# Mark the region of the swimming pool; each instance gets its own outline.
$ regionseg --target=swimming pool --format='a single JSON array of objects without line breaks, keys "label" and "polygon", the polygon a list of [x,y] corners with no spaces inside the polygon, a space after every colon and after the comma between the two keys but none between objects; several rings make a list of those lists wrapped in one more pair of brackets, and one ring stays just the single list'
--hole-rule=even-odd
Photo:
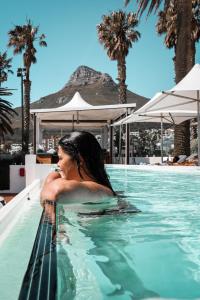
[{"label": "swimming pool", "polygon": [[[200,175],[199,168],[148,167],[142,166],[113,166],[108,169],[114,188],[119,191],[124,191],[124,196],[142,212],[137,214],[107,215],[93,217],[83,214],[117,206],[115,200],[105,199],[105,201],[94,204],[70,204],[64,205],[58,202],[57,211],[57,236],[52,236],[52,246],[56,243],[57,253],[56,261],[57,273],[57,299],[80,299],[144,299],[151,298],[200,299],[200,259],[198,242],[200,234],[200,223],[199,219],[200,197],[198,190]],[[19,197],[23,196],[25,200],[7,205],[6,209],[13,205],[11,217],[2,219],[2,212],[0,218],[1,235],[0,240],[0,278],[1,300],[17,300],[30,257],[41,214],[41,208],[39,202],[39,184],[35,184],[32,192],[24,191]],[[4,221],[9,222],[13,219],[13,228],[4,229],[6,226]],[[51,231],[51,225],[48,229],[45,224],[44,231]],[[41,261],[43,266],[48,254]],[[27,200],[27,195],[31,197],[31,201]],[[36,299],[46,300],[42,296]],[[45,242],[42,248],[46,251]],[[30,297],[25,299],[35,299]]]},{"label": "swimming pool", "polygon": [[126,168],[107,168],[115,190],[124,191],[127,200],[143,212],[137,214],[107,215],[92,217],[77,214],[77,212],[87,212],[116,204],[114,198],[109,204],[107,200],[96,205],[86,204],[69,205],[58,204],[57,208],[58,228],[57,262],[58,282],[58,299],[121,299],[171,298],[176,299],[195,299],[200,298],[200,253],[199,249],[200,221],[199,215],[200,207],[200,195],[199,191],[200,173],[198,169],[191,171],[185,171],[181,169],[158,169]]}]

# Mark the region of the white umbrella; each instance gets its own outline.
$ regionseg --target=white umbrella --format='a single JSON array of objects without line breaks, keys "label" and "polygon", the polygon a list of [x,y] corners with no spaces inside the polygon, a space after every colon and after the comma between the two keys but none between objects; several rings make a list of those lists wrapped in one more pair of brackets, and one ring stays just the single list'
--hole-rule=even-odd
[{"label": "white umbrella", "polygon": [[198,121],[198,165],[200,165],[200,64],[196,64],[184,78],[175,86],[170,90],[166,92],[156,94],[150,101],[139,110],[135,113],[152,113],[158,111],[164,113],[166,112],[171,113],[176,110],[184,112],[188,115],[188,112],[196,112],[196,116]]},{"label": "white umbrella", "polygon": [[195,111],[197,116],[198,124],[198,165],[200,165],[200,64],[196,64],[184,78],[175,86],[170,90],[159,95],[152,101],[148,103],[148,108],[146,105],[146,109],[148,112],[155,111],[160,111],[165,112],[163,111],[179,110],[187,112],[190,111]]},{"label": "white umbrella", "polygon": [[165,123],[174,124],[179,124],[186,120],[191,119],[196,117],[196,112],[194,111],[189,111],[187,112],[178,110],[164,111],[149,111],[151,112],[146,111],[142,112],[141,109],[139,114],[138,112],[139,110],[124,118],[117,122],[113,123],[113,126],[119,125],[136,122],[151,122],[160,123],[162,118],[164,124]]}]

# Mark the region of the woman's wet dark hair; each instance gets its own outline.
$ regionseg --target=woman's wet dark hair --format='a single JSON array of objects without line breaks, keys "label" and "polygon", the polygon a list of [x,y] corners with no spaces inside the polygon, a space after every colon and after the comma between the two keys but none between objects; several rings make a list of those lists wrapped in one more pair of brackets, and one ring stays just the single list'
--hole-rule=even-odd
[{"label": "woman's wet dark hair", "polygon": [[87,170],[83,170],[98,183],[103,185],[111,189],[115,195],[114,189],[113,190],[104,166],[104,157],[103,152],[98,142],[95,137],[91,133],[84,131],[76,131],[71,133],[70,132],[70,136],[67,135],[61,138],[58,144],[59,144],[63,151],[70,155],[77,163],[77,166],[80,177],[82,177],[80,167],[80,155],[83,159]]}]

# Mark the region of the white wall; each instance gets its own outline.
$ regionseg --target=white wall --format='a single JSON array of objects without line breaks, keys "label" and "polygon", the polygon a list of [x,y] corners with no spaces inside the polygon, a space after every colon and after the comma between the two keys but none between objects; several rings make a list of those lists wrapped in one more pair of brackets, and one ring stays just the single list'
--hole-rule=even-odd
[{"label": "white wall", "polygon": [[0,190],[1,193],[18,193],[24,189],[25,185],[25,176],[21,177],[19,174],[19,172],[20,168],[24,168],[26,166],[22,165],[11,165],[9,166],[10,170],[10,189],[8,190]]},{"label": "white wall", "polygon": [[36,155],[26,155],[25,160],[26,178],[26,186],[30,185],[34,180],[38,179],[42,182],[47,176],[56,166],[56,164],[36,164]]}]

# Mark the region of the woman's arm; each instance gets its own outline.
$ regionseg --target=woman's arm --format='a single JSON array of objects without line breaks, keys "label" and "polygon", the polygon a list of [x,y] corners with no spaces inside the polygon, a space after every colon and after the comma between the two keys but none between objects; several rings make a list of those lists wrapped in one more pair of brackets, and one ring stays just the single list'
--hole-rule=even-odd
[{"label": "woman's arm", "polygon": [[56,201],[59,196],[66,193],[69,194],[70,192],[79,191],[80,189],[85,190],[85,187],[80,184],[80,182],[73,180],[67,180],[63,178],[62,179],[60,174],[56,172],[53,172],[48,175],[44,183],[40,196],[41,205],[43,206],[45,201],[45,200]]},{"label": "woman's arm", "polygon": [[95,182],[90,181],[80,182],[73,180],[68,180],[61,178],[56,178],[52,180],[52,177],[49,178],[48,177],[41,192],[41,201],[42,205],[45,200],[55,201],[60,197],[64,198],[77,196],[85,199],[86,198],[91,197],[91,196],[96,198],[108,196],[112,196],[113,195],[112,191],[108,188]]},{"label": "woman's arm", "polygon": [[57,172],[51,172],[46,178],[42,187],[40,195],[40,201],[42,206],[44,205],[44,201],[46,200],[50,200],[52,199],[48,199],[49,195],[48,190],[50,189],[51,191],[51,184],[52,184],[54,180],[61,178],[60,174]]}]

